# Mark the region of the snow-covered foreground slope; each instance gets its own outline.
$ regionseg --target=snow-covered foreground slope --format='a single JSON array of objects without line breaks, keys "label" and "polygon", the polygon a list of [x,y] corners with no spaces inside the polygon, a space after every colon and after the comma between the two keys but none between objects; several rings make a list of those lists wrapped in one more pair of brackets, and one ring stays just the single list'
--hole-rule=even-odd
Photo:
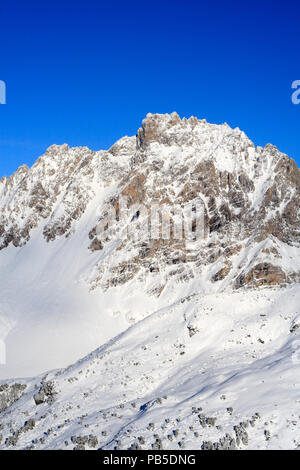
[{"label": "snow-covered foreground slope", "polygon": [[185,296],[180,293],[178,301],[155,312],[131,326],[127,330],[72,366],[30,379],[11,380],[0,385],[0,406],[3,410],[0,416],[2,441],[1,448],[70,449],[77,448],[127,449],[132,447],[146,449],[186,449],[209,448],[216,442],[220,448],[263,449],[295,449],[300,446],[300,327],[300,285],[284,288],[271,288],[225,293]]}]

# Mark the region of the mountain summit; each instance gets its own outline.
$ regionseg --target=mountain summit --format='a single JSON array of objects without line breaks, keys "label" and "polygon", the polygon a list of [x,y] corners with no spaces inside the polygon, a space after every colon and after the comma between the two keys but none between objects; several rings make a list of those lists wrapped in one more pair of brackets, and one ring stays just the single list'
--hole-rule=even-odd
[{"label": "mountain summit", "polygon": [[[107,151],[92,152],[87,148],[70,148],[66,145],[50,147],[31,169],[24,165],[11,177],[2,179],[0,185],[0,250],[10,247],[21,248],[36,239],[46,248],[46,244],[57,246],[63,240],[73,243],[74,236],[88,228],[88,235],[82,240],[87,250],[92,250],[95,270],[85,270],[91,286],[105,289],[131,280],[146,279],[152,284],[155,278],[161,292],[171,280],[180,281],[204,278],[208,290],[222,289],[232,287],[286,284],[300,279],[300,260],[294,253],[300,242],[299,220],[300,214],[299,196],[300,174],[295,162],[269,144],[264,148],[256,147],[239,128],[231,129],[227,124],[214,125],[193,117],[181,120],[176,112],[169,115],[148,114],[136,136],[122,138]],[[156,204],[160,207],[181,207],[200,198],[205,208],[205,239],[201,245],[186,245],[186,240],[149,240],[146,247],[137,234],[134,245],[120,235],[118,239],[106,241],[98,237],[95,228],[112,203],[117,211],[119,196],[127,196],[129,208],[141,204],[149,208]],[[136,221],[138,231],[142,221]],[[178,264],[176,274],[173,264]]]}]

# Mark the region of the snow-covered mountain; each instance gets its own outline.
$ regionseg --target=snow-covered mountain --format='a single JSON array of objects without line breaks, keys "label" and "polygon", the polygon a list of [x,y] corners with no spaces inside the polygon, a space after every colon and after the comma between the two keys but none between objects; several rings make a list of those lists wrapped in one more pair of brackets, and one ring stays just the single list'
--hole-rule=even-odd
[{"label": "snow-covered mountain", "polygon": [[[198,448],[202,447],[295,448],[300,444],[300,327],[300,238],[299,171],[294,161],[272,146],[256,147],[241,130],[192,118],[181,120],[175,112],[170,115],[148,114],[136,136],[123,138],[107,151],[94,152],[86,148],[52,146],[30,169],[25,165],[9,178],[0,181],[0,339],[5,340],[6,364],[0,365],[0,415],[2,447],[69,448],[84,446],[88,448]],[[204,237],[176,237],[174,229],[175,212],[200,200],[204,208]],[[150,210],[154,207],[170,211],[170,237],[145,237],[145,228],[150,224],[145,209]],[[121,220],[120,199],[127,197],[128,211]],[[113,207],[116,217],[109,218]]]}]

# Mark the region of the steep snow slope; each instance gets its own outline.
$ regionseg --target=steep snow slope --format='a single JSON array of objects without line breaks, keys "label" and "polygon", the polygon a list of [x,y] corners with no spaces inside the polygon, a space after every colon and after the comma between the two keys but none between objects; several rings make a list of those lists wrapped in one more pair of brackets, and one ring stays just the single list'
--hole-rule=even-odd
[{"label": "steep snow slope", "polygon": [[204,295],[183,296],[184,288],[179,289],[177,301],[151,314],[83,359],[64,370],[57,370],[36,378],[15,380],[0,385],[1,433],[1,448],[34,449],[69,449],[78,448],[127,449],[131,448],[154,449],[240,448],[245,449],[297,449],[300,445],[300,332],[299,323],[300,285],[296,285],[286,288],[273,288]]},{"label": "steep snow slope", "polygon": [[143,293],[133,293],[127,288],[104,292],[100,289],[92,291],[84,280],[85,272],[93,269],[93,256],[87,248],[86,240],[87,236],[84,220],[81,220],[82,228],[69,240],[61,239],[46,247],[44,241],[37,233],[26,246],[17,250],[11,246],[1,254],[2,264],[0,268],[0,305],[1,319],[0,326],[9,327],[5,329],[6,364],[0,364],[0,378],[31,375],[59,366],[66,366],[73,362],[129,327],[132,322],[146,315],[158,307],[158,298],[150,298],[145,304]]}]

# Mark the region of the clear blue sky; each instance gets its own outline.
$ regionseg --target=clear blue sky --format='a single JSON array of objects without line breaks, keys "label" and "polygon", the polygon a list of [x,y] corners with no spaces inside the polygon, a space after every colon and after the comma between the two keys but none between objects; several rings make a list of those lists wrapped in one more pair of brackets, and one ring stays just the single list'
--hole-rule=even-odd
[{"label": "clear blue sky", "polygon": [[95,150],[107,148],[124,135],[134,135],[147,112],[160,113],[177,111],[181,117],[194,115],[216,123],[228,122],[230,126],[242,128],[257,145],[273,143],[300,163],[300,107],[291,103],[291,85],[294,80],[300,80],[299,40],[300,20],[300,5],[295,1],[218,1],[211,2],[183,0],[119,1],[43,2],[13,1],[0,3],[0,79],[7,83],[7,105],[0,105],[0,176],[11,174],[22,163],[32,164],[50,145],[67,143],[71,146],[86,145]]}]

